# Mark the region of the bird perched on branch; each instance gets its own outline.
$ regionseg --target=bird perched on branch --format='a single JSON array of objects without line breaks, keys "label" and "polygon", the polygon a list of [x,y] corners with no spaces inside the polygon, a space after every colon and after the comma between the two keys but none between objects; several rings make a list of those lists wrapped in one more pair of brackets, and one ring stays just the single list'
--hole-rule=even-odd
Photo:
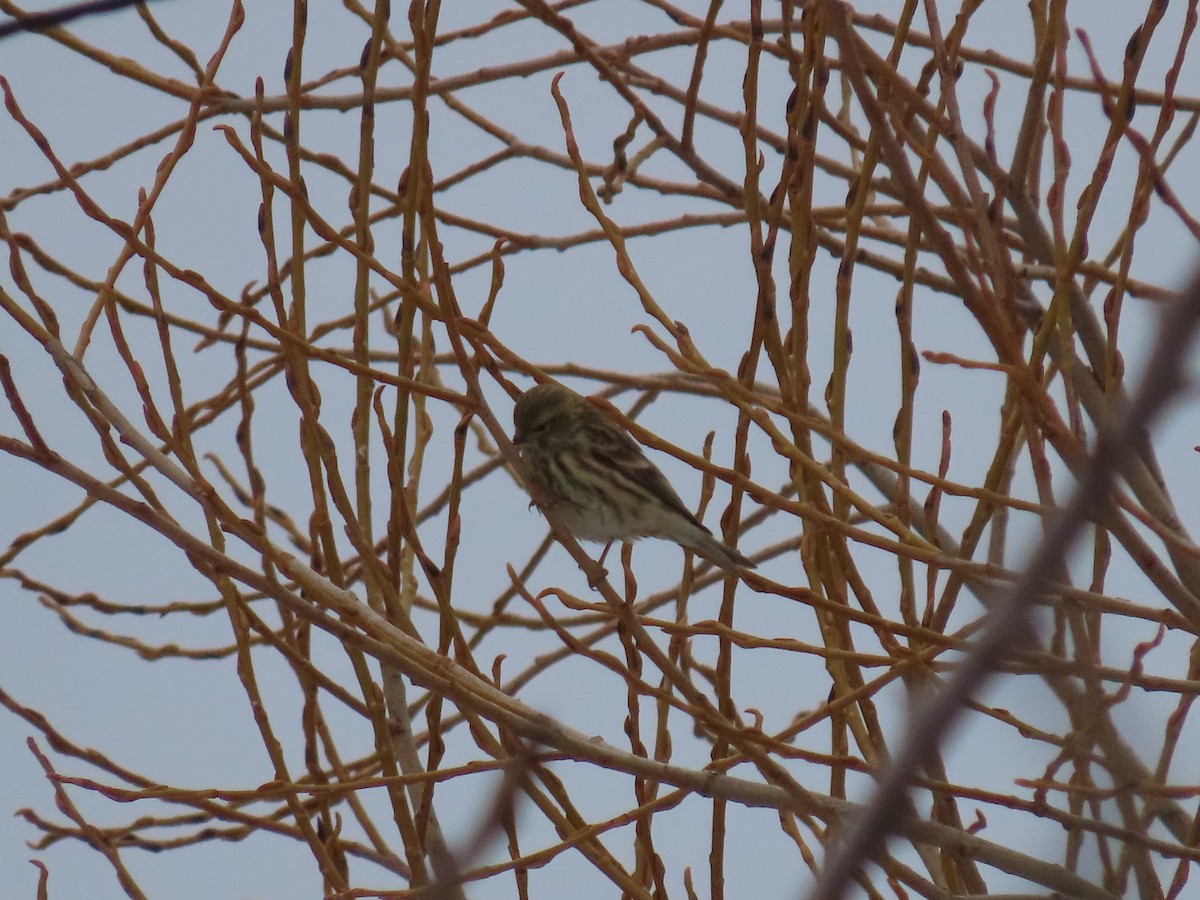
[{"label": "bird perched on branch", "polygon": [[641,447],[594,402],[557,383],[544,383],[531,388],[517,400],[514,410],[514,441],[528,466],[534,503],[551,511],[577,539],[606,543],[605,555],[612,542],[654,537],[670,540],[695,551],[727,571],[752,568],[756,565],[736,550],[717,540],[690,512],[658,468],[645,455]]}]

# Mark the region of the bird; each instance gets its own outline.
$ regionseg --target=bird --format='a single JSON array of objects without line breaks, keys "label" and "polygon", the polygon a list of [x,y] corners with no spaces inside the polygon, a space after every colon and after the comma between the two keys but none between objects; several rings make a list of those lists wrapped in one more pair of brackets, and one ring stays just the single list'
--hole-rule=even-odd
[{"label": "bird", "polygon": [[645,536],[669,540],[694,551],[728,572],[756,567],[754,562],[717,539],[688,509],[657,466],[647,458],[640,445],[595,402],[556,382],[543,382],[523,393],[514,404],[514,442],[527,466],[532,504],[550,511],[578,539],[606,544],[600,564],[614,541],[634,541]]}]

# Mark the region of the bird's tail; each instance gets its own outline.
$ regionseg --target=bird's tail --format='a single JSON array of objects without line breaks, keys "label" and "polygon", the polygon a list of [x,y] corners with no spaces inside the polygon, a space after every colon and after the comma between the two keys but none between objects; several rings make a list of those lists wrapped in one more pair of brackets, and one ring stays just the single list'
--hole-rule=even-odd
[{"label": "bird's tail", "polygon": [[692,540],[684,540],[680,542],[694,550],[718,566],[729,571],[754,568],[756,564],[733,548],[716,539],[708,530],[702,527],[699,531],[689,536]]}]

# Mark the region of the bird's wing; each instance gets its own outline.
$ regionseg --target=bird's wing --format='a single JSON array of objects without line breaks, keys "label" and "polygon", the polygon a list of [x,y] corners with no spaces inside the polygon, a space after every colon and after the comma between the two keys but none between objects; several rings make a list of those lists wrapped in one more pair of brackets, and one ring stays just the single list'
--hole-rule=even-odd
[{"label": "bird's wing", "polygon": [[592,437],[592,448],[596,455],[611,465],[612,471],[634,473],[631,488],[645,490],[704,531],[709,532],[694,516],[658,468],[646,456],[641,446],[617,423],[605,417],[610,428],[598,429]]}]

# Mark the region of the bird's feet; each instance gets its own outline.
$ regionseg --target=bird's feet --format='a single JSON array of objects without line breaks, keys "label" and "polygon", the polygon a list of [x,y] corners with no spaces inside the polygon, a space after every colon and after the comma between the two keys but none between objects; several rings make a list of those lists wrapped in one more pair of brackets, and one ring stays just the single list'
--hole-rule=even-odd
[{"label": "bird's feet", "polygon": [[588,575],[588,585],[593,590],[597,589],[600,581],[606,578],[608,574],[608,570],[604,568],[604,561],[613,543],[611,540],[604,548],[597,562],[599,569],[597,573]]}]

